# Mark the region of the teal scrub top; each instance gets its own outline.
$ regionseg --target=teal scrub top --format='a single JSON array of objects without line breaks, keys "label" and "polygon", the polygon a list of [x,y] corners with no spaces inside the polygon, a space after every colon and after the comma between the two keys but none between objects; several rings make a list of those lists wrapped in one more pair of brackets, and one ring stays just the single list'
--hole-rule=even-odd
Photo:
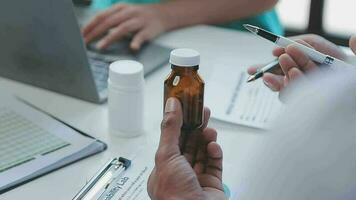
[{"label": "teal scrub top", "polygon": [[[265,29],[277,34],[283,35],[284,31],[281,24],[277,14],[275,10],[273,8],[272,10],[264,12],[264,13],[254,16],[248,18],[225,24],[218,26],[237,30],[241,30],[245,31],[245,30],[242,25],[245,24],[249,24],[253,25],[258,26]],[[97,9],[105,9],[116,3],[122,3],[141,4],[154,3],[158,3],[162,0],[93,0],[92,8]]]}]

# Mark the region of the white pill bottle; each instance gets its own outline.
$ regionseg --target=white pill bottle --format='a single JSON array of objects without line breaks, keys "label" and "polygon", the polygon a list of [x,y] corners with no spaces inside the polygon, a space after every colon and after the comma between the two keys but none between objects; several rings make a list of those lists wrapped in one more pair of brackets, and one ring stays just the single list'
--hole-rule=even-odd
[{"label": "white pill bottle", "polygon": [[129,60],[121,60],[112,63],[110,66],[108,85],[108,98],[109,128],[110,134],[127,138],[141,136],[144,132],[144,68],[142,64],[138,62]]}]

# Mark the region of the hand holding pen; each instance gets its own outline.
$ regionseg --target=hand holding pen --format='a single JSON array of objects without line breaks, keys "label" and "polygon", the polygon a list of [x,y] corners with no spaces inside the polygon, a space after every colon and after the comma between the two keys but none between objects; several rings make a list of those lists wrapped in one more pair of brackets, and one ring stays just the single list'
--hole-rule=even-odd
[{"label": "hand holding pen", "polygon": [[[264,83],[274,91],[280,91],[287,85],[289,81],[296,79],[306,73],[310,71],[318,69],[318,62],[314,62],[311,58],[296,45],[295,44],[291,44],[284,47],[278,47],[273,51],[273,55],[278,58],[278,62],[274,61],[265,66],[261,68],[257,67],[251,67],[247,70],[251,76],[250,81],[257,79],[261,76],[261,73],[257,73],[262,71]],[[300,36],[291,38],[300,44],[304,45],[309,48],[312,48],[321,53],[321,55],[329,55],[336,60],[344,60],[347,56],[336,45],[330,42],[319,36],[313,35],[304,35]],[[269,69],[265,72],[263,72],[267,69]],[[264,68],[265,70],[261,70]]]}]

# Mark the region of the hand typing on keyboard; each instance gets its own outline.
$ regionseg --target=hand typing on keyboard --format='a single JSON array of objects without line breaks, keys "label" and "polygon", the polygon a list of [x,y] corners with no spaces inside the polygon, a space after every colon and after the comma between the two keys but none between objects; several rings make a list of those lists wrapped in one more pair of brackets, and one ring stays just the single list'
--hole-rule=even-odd
[{"label": "hand typing on keyboard", "polygon": [[156,5],[134,5],[118,4],[96,16],[83,30],[83,36],[87,44],[99,37],[107,32],[109,33],[99,41],[96,46],[99,49],[105,49],[115,42],[132,33],[135,33],[130,44],[131,49],[136,50],[140,49],[141,45],[145,42],[157,36],[166,30],[163,22],[165,18],[160,13]]}]

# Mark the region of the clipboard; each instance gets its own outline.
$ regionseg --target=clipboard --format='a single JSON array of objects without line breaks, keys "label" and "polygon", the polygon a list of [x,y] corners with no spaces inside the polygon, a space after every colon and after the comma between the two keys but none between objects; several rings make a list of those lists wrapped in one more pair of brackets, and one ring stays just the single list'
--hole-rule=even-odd
[{"label": "clipboard", "polygon": [[122,189],[122,186],[126,183],[128,179],[126,177],[122,177],[123,172],[131,166],[131,160],[121,157],[117,158],[113,158],[102,167],[90,180],[77,194],[72,200],[108,200],[112,199],[117,192]]}]

